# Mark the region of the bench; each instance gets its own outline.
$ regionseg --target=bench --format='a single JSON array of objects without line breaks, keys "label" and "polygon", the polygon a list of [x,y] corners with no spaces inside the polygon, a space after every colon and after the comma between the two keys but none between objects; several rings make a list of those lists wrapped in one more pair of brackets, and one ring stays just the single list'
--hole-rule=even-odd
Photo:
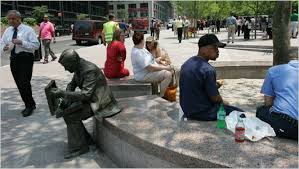
[{"label": "bench", "polygon": [[118,98],[130,97],[148,95],[157,95],[158,93],[158,83],[157,83],[138,82],[134,80],[133,76],[128,76],[123,78],[107,79],[107,83],[110,87],[115,97]]},{"label": "bench", "polygon": [[118,99],[120,105],[124,108],[122,112],[113,117],[104,119],[93,119],[94,125],[94,135],[96,143],[119,167],[155,167],[159,168],[170,167],[214,167],[218,168],[223,167],[235,167],[266,168],[271,167],[298,168],[298,144],[296,141],[277,138],[265,138],[257,142],[246,141],[241,144],[235,142],[233,134],[226,130],[221,130],[216,128],[216,122],[179,121],[179,107],[178,103],[170,103],[156,96],[152,95]]}]

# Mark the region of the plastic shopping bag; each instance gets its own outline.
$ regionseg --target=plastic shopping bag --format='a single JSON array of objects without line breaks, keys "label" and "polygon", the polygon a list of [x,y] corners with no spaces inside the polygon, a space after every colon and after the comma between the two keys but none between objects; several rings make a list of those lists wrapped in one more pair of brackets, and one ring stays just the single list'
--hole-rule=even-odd
[{"label": "plastic shopping bag", "polygon": [[246,115],[246,118],[243,118],[243,122],[245,126],[245,138],[248,140],[253,141],[257,141],[265,137],[273,136],[277,136],[276,135],[273,129],[269,124],[264,122],[256,117],[252,116],[252,117],[247,116],[246,113],[243,112],[233,111],[225,119],[227,125],[227,129],[228,129],[234,133],[235,133],[235,127],[238,121],[238,116],[243,113],[244,114]]}]

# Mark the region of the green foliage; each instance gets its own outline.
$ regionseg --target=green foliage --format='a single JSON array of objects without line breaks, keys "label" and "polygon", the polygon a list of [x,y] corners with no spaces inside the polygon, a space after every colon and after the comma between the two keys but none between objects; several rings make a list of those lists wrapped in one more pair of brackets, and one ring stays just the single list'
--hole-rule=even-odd
[{"label": "green foliage", "polygon": [[121,20],[124,19],[128,18],[129,15],[127,10],[123,9],[119,10],[117,12],[117,18]]},{"label": "green foliage", "polygon": [[36,19],[35,20],[39,23],[43,21],[43,18],[45,14],[48,14],[48,10],[47,6],[37,6],[33,7],[34,10],[32,12],[32,17]]},{"label": "green foliage", "polygon": [[30,26],[34,26],[36,23],[36,19],[34,18],[27,17],[29,18],[24,18],[23,20],[24,24],[26,24]]},{"label": "green foliage", "polygon": [[292,12],[295,8],[297,11],[298,14],[298,0],[293,0],[292,3]]},{"label": "green foliage", "polygon": [[2,17],[1,20],[1,24],[6,25],[8,25],[8,21],[7,17]]},{"label": "green foliage", "polygon": [[77,19],[79,20],[83,20],[88,18],[86,17],[89,15],[81,13],[77,15]]},{"label": "green foliage", "polygon": [[[189,16],[193,18],[207,18],[207,17],[223,19],[230,15],[231,12],[238,16],[253,16],[257,14],[258,15],[272,15],[274,10],[275,1],[175,1],[171,3],[176,7],[178,14],[179,15],[183,16],[184,15]],[[292,4],[299,3],[294,1]]]}]

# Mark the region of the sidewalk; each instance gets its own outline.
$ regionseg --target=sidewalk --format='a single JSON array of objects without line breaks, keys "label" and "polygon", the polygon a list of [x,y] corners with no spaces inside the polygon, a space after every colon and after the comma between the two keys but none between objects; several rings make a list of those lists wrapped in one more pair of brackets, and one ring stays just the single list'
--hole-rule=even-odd
[{"label": "sidewalk", "polygon": [[[25,118],[21,116],[20,112],[23,108],[23,104],[11,74],[9,66],[0,67],[1,84],[0,82],[1,93],[1,167],[8,168],[8,167],[19,168],[31,167],[46,168],[56,168],[60,167],[67,168],[97,168],[116,167],[112,161],[101,152],[101,150],[96,150],[94,146],[89,153],[67,161],[62,158],[67,145],[67,141],[66,126],[62,118],[58,119],[50,115],[44,91],[44,87],[48,84],[50,80],[56,80],[58,88],[65,88],[68,82],[71,80],[72,74],[66,72],[60,64],[55,61],[45,65],[39,62],[35,62],[32,80],[33,95],[37,104],[37,108],[32,116]],[[197,46],[198,37],[187,40],[183,40],[180,45],[177,39],[170,30],[165,30],[161,32],[159,42],[161,46],[167,50],[172,60],[173,64],[179,66],[185,62],[188,58],[197,54],[198,47]],[[266,54],[263,52],[238,50],[234,49],[220,49],[220,55],[216,62],[243,61],[272,61],[272,54]],[[76,50],[80,56],[96,64],[100,67],[103,67],[106,59],[106,48],[102,45],[96,45]],[[132,73],[131,59],[130,57],[133,44],[131,37],[126,39],[127,58],[124,66]],[[242,41],[240,36],[234,44],[255,45],[267,45],[271,46],[272,40],[258,40]],[[226,32],[222,32],[217,35],[221,41],[226,41]],[[85,123],[89,131],[92,131],[92,122],[90,118]],[[292,46],[299,44],[296,39],[291,41]],[[61,37],[62,39],[71,37]],[[200,36],[204,34],[201,31]],[[145,38],[150,35],[147,34]]]}]

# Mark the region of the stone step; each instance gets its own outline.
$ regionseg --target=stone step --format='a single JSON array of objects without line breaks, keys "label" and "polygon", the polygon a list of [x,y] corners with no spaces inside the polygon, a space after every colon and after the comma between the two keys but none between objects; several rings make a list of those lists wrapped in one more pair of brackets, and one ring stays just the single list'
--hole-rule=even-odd
[{"label": "stone step", "polygon": [[286,168],[298,168],[298,144],[296,141],[277,138],[263,139],[257,142],[253,142],[247,141],[241,144],[235,142],[233,134],[227,130],[217,130],[215,121],[209,122],[190,121],[184,122],[179,119],[178,103],[170,103],[156,96],[141,96],[137,97],[119,99],[119,103],[124,108],[122,112],[113,117],[104,119],[94,119],[94,131],[97,144],[120,167],[131,167],[144,168],[149,167],[153,168],[176,167],[182,168],[186,167],[221,168],[227,167],[238,168],[273,168],[281,167]]}]

